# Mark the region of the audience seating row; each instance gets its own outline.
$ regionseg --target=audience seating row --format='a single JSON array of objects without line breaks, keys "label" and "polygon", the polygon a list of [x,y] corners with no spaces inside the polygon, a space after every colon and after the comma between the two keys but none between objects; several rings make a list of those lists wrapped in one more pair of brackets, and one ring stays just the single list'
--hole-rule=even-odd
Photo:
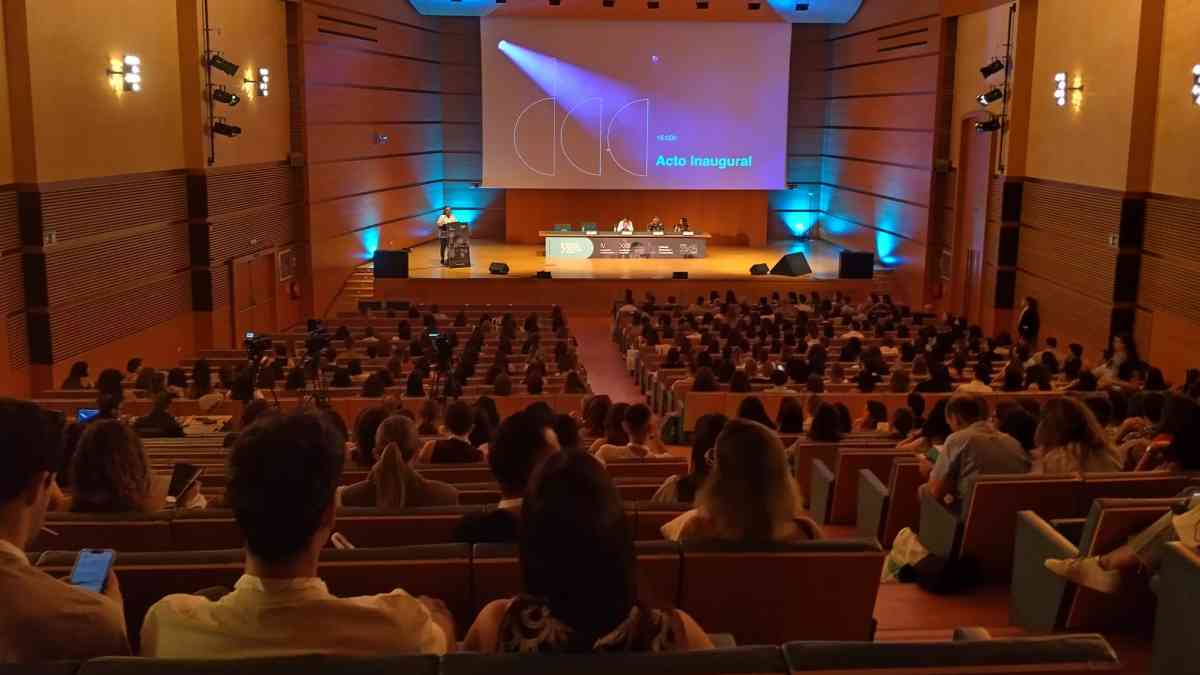
[{"label": "audience seating row", "polygon": [[[920,515],[919,487],[926,481],[921,474],[918,463],[914,456],[894,459],[888,473],[878,474],[868,469],[860,469],[858,473],[856,532],[857,536],[874,536],[888,548],[899,531],[907,527],[915,530],[918,526]],[[886,477],[888,481],[885,486],[880,477]]]},{"label": "audience seating row", "polygon": [[[41,533],[28,548],[32,551],[55,549],[109,548],[127,552],[186,551],[234,548],[244,545],[242,536],[230,509],[203,509],[124,514],[48,513],[47,527],[58,534]],[[338,512],[336,529],[357,547],[378,547],[454,543],[454,529],[464,515],[495,509],[494,505],[471,504],[454,507],[434,507],[394,510],[370,508],[343,508]],[[650,541],[661,540],[660,527],[688,509],[689,505],[630,501],[626,503],[626,514],[636,539]]]},{"label": "audience seating row", "polygon": [[1032,632],[1086,629],[1128,631],[1152,625],[1154,598],[1144,583],[1125,583],[1118,594],[1105,594],[1072,584],[1047,570],[1043,563],[1047,558],[1066,559],[1108,553],[1176,507],[1186,508],[1187,497],[1152,499],[1096,499],[1086,519],[1045,519],[1035,511],[1020,511],[1018,515],[1013,563],[1010,610],[1010,622]]},{"label": "audience seating row", "polygon": [[1018,511],[1031,510],[1044,519],[1077,518],[1089,513],[1095,500],[1105,498],[1162,498],[1176,495],[1197,478],[1165,472],[1139,473],[1094,473],[1049,475],[1005,474],[983,475],[978,478],[972,495],[959,514],[924,491],[920,491],[920,523],[918,533],[922,544],[932,553],[947,559],[962,559],[974,561],[986,579],[1008,581],[1012,573]]},{"label": "audience seating row", "polygon": [[844,448],[839,448],[833,466],[820,459],[814,457],[810,488],[812,517],[820,524],[850,524],[856,522],[860,470],[884,475],[888,474],[894,461],[912,458],[912,452],[888,448]]},{"label": "audience seating row", "polygon": [[23,667],[21,672],[30,675],[256,675],[294,674],[388,675],[562,675],[566,673],[593,675],[619,670],[623,675],[807,675],[955,673],[965,675],[1019,672],[1025,675],[1048,675],[1067,672],[1121,672],[1122,666],[1112,648],[1101,635],[1090,634],[994,639],[983,629],[956,629],[953,641],[929,642],[792,642],[779,646],[732,647],[715,650],[658,654],[505,655],[501,656],[459,653],[442,656],[407,656],[362,658],[311,655],[226,661],[162,660],[134,658],[105,658],[84,662],[49,663]]},{"label": "audience seating row", "polygon": [[[669,542],[638,542],[637,563],[644,600],[652,604],[675,606],[689,612],[706,630],[734,635],[739,644],[780,644],[790,640],[871,640],[873,633],[873,614],[884,555],[876,541],[846,539],[757,547],[724,544],[680,545]],[[522,586],[515,545],[442,545],[325,551],[319,573],[334,594],[344,596],[380,594],[400,587],[414,595],[426,595],[444,600],[463,633],[485,603],[517,594]],[[143,553],[119,552],[116,562],[131,637],[138,634],[147,609],[162,596],[214,587],[231,587],[242,572],[244,551],[236,550]],[[47,551],[37,558],[38,567],[55,576],[68,574],[77,554],[73,551]]]}]

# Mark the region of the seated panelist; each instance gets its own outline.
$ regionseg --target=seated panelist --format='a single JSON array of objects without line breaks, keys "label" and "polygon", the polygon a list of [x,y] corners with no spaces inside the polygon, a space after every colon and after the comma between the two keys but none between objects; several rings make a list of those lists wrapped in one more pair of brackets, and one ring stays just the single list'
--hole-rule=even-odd
[{"label": "seated panelist", "polygon": [[632,220],[627,217],[623,217],[617,224],[614,229],[614,232],[618,234],[634,234],[634,226]]},{"label": "seated panelist", "polygon": [[689,226],[686,217],[681,217],[677,223],[675,224],[673,229],[674,233],[678,234],[689,231]]},{"label": "seated panelist", "polygon": [[665,227],[660,217],[654,216],[647,226],[648,231],[652,233],[660,233],[665,232]]}]

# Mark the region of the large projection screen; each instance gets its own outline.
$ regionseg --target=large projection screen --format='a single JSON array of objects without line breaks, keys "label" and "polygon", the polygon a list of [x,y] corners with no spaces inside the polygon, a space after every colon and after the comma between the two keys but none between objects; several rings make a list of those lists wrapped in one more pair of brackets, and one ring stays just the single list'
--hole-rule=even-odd
[{"label": "large projection screen", "polygon": [[519,18],[486,18],[482,19],[483,186],[501,188],[628,189],[782,189],[785,185],[791,24],[784,23],[589,21]]}]

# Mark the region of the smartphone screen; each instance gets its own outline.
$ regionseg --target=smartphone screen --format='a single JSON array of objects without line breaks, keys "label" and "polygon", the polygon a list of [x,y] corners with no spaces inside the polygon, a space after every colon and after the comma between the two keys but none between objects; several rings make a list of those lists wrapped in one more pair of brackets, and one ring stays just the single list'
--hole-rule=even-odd
[{"label": "smartphone screen", "polygon": [[115,558],[115,551],[105,549],[84,549],[79,552],[70,577],[71,584],[99,593],[103,591],[108,575]]},{"label": "smartphone screen", "polygon": [[174,465],[171,481],[168,489],[167,496],[177,499],[182,494],[198,479],[202,472],[202,468],[191,464],[183,463],[178,463]]},{"label": "smartphone screen", "polygon": [[99,409],[81,409],[83,408],[77,410],[76,419],[78,423],[85,423],[95,418],[99,413]]}]

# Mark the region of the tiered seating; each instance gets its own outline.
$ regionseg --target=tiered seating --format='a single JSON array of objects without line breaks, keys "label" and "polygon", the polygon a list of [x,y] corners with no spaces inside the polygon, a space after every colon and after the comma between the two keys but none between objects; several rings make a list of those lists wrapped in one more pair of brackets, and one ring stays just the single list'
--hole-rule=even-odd
[{"label": "tiered seating", "polygon": [[1124,667],[1103,637],[1095,634],[1063,635],[1044,638],[993,638],[985,629],[957,629],[953,641],[865,643],[829,642],[792,642],[776,647],[736,647],[707,651],[660,654],[493,656],[454,653],[442,657],[406,656],[366,659],[316,655],[224,661],[159,660],[130,658],[106,658],[83,663],[60,663],[24,668],[33,675],[156,675],[163,672],[206,673],[214,675],[245,675],[266,673],[349,674],[388,673],[411,675],[559,675],[566,673],[604,673],[618,670],[625,675],[768,675],[917,674],[954,673],[958,675],[978,675],[1017,672],[1027,675],[1049,675],[1072,672],[1120,673]]},{"label": "tiered seating", "polygon": [[1101,498],[1143,498],[1168,497],[1177,494],[1192,480],[1188,476],[1163,472],[1139,473],[1097,473],[1050,475],[985,475],[979,477],[970,500],[965,504],[961,515],[948,509],[945,505],[925,494],[921,496],[919,533],[922,543],[933,553],[947,559],[962,558],[975,561],[986,578],[1008,581],[1012,570],[1018,511],[1032,510],[1045,520],[1080,517],[1090,512],[1094,501]]},{"label": "tiered seating", "polygon": [[1154,604],[1152,594],[1144,584],[1135,583],[1125,584],[1121,593],[1110,595],[1075,586],[1048,571],[1042,563],[1049,558],[1063,559],[1104,554],[1114,549],[1176,507],[1186,508],[1187,498],[1129,499],[1101,499],[1094,501],[1086,519],[1068,518],[1046,520],[1035,511],[1021,511],[1018,515],[1016,538],[1014,547],[1011,613],[1013,623],[1034,632],[1049,632],[1053,630],[1102,629],[1136,629],[1151,623]]},{"label": "tiered seating", "polygon": [[[875,541],[848,540],[808,542],[767,548],[680,546],[667,542],[638,542],[638,563],[645,589],[658,595],[658,600],[691,613],[708,631],[732,633],[740,643],[778,644],[791,639],[836,640],[869,640],[873,632],[873,614],[883,553]],[[519,594],[521,587],[515,548],[490,545],[444,544],[326,551],[321,557],[320,575],[334,594],[346,596],[389,592],[399,584],[412,594],[442,598],[464,632],[486,601]],[[244,551],[236,549],[208,551],[119,552],[115,569],[120,579],[131,636],[137,635],[148,607],[164,595],[218,586],[231,587],[242,572]],[[57,576],[68,575],[77,554],[73,551],[48,551],[37,557],[36,565]],[[827,583],[835,575],[840,583]]]}]

